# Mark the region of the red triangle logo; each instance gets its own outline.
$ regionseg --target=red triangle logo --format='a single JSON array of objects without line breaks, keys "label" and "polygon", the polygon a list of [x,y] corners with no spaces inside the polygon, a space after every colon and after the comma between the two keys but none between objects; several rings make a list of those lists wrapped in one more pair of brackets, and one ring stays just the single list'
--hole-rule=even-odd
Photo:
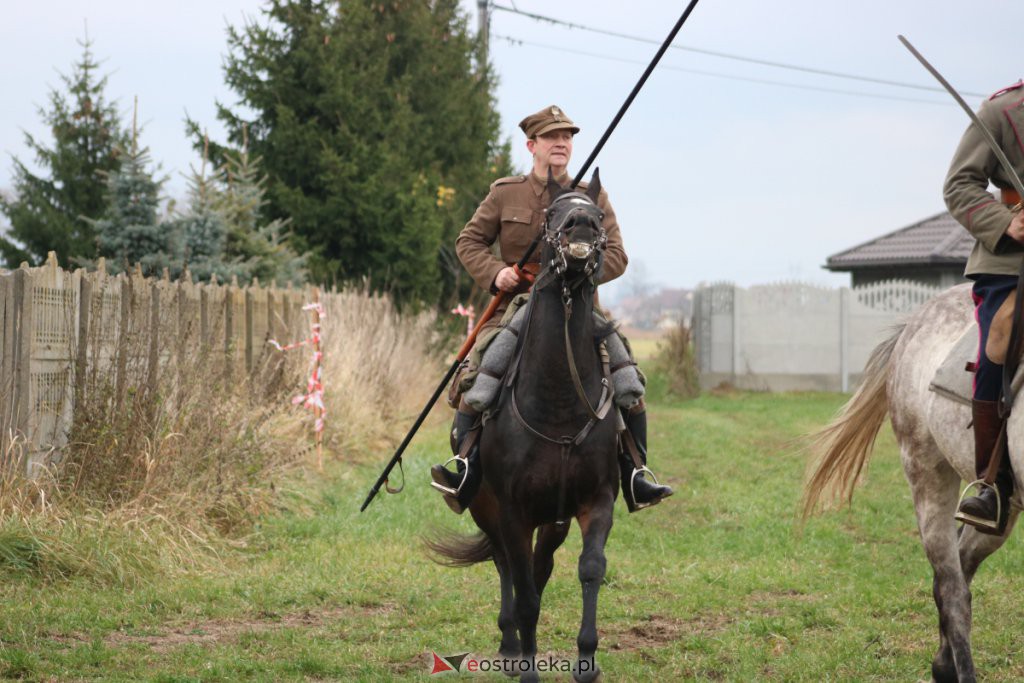
[{"label": "red triangle logo", "polygon": [[432,675],[449,671],[455,671],[455,669],[447,662],[432,651],[431,653],[433,658],[433,667],[430,673]]}]

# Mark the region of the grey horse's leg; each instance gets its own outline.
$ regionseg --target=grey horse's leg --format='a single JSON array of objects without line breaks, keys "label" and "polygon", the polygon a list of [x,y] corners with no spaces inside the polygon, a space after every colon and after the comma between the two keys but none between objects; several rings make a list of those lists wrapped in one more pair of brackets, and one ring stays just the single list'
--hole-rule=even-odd
[{"label": "grey horse's leg", "polygon": [[598,636],[596,624],[597,614],[598,592],[606,570],[605,546],[613,523],[613,498],[609,496],[606,500],[600,502],[583,511],[578,517],[583,537],[583,548],[579,560],[578,571],[582,589],[583,614],[577,640],[578,650],[578,659],[573,672],[574,680],[581,683],[589,683],[597,678],[600,672],[595,656],[598,643]]},{"label": "grey horse's leg", "polygon": [[1006,529],[1003,535],[999,536],[982,533],[973,527],[965,525],[959,539],[959,550],[961,565],[966,581],[970,584],[982,562],[1000,548],[1010,536],[1020,511],[1018,508],[1010,508]]},{"label": "grey horse's leg", "polygon": [[534,580],[539,596],[542,596],[554,566],[554,553],[561,546],[568,534],[570,527],[570,523],[560,525],[556,524],[546,524],[539,528],[534,549],[533,568]]},{"label": "grey horse's leg", "polygon": [[902,461],[912,494],[920,532],[925,552],[934,572],[933,594],[939,614],[940,647],[932,662],[932,676],[935,681],[974,682],[976,678],[970,643],[971,627],[971,597],[968,583],[961,566],[957,529],[954,518],[960,481],[954,469],[939,454],[933,442],[926,447],[903,444]]}]

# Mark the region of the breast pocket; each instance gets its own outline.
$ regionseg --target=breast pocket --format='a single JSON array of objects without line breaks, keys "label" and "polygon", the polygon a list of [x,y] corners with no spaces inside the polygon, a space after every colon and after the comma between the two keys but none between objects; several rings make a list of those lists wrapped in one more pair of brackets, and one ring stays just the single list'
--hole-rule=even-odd
[{"label": "breast pocket", "polygon": [[500,240],[502,259],[507,262],[518,261],[535,236],[532,226],[533,212],[529,207],[519,206],[507,206],[502,208]]}]

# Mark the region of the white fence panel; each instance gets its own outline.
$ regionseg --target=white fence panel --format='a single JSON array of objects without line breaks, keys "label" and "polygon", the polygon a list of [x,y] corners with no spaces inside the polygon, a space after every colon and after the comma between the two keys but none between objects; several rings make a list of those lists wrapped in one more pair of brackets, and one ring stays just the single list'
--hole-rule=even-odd
[{"label": "white fence panel", "polygon": [[781,283],[744,289],[731,284],[718,283],[697,289],[694,311],[694,337],[702,387],[713,387],[725,382],[741,388],[760,390],[813,390],[846,391],[857,381],[872,350],[910,313],[942,289],[907,281],[891,281],[854,289],[832,289],[799,283]]}]

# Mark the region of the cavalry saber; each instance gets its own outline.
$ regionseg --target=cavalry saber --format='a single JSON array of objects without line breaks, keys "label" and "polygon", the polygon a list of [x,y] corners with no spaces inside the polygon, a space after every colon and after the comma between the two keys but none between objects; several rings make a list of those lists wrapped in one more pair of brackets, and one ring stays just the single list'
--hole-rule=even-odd
[{"label": "cavalry saber", "polygon": [[1024,183],[1005,154],[1002,150],[989,129],[980,120],[972,108],[968,105],[954,88],[915,48],[902,34],[897,37],[907,49],[938,81],[965,111],[984,139],[1000,163],[1020,197],[1024,197]]},{"label": "cavalry saber", "polygon": [[[1022,260],[1018,277],[1010,339],[1008,343],[1007,359],[1003,366],[1000,411],[1006,417],[1010,415],[1019,386],[1012,381],[1019,366],[1022,322],[1022,314],[1024,305],[1024,260]],[[904,36],[898,35],[899,40],[951,95],[967,114],[1001,165],[1019,197],[1024,197],[1024,183],[988,128],[948,81],[924,58]],[[1003,425],[986,472],[979,481],[992,489],[1005,449],[1007,419],[1003,419]],[[976,482],[971,482],[961,496],[961,501],[966,493]],[[999,514],[1000,497],[997,491],[997,519]]]},{"label": "cavalry saber", "polygon": [[[508,295],[505,291],[498,291],[481,317],[474,330],[467,338],[449,369],[374,485],[360,508],[360,512],[364,511],[385,483],[394,467],[400,463],[403,453],[445,388],[456,372],[459,365],[469,353],[476,340],[478,332],[492,316]],[[697,4],[698,0],[691,0],[681,16],[630,93],[571,184],[571,188],[575,189],[662,57]],[[516,274],[521,278],[532,279],[523,269],[538,245],[543,234],[542,230],[529,246],[522,257],[514,266]]]}]

